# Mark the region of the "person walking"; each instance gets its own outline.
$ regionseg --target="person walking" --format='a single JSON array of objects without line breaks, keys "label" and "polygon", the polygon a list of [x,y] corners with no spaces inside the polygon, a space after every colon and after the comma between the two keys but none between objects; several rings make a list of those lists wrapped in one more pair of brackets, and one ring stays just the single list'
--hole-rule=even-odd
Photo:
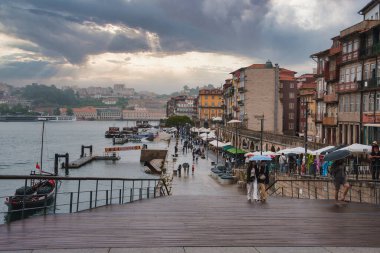
[{"label": "person walking", "polygon": [[250,161],[248,164],[246,173],[247,177],[246,176],[247,188],[247,196],[248,202],[251,202],[253,200],[258,201],[257,190],[257,180],[256,176],[257,164],[254,162]]},{"label": "person walking", "polygon": [[379,147],[376,141],[375,140],[372,144],[372,148],[371,153],[369,157],[371,161],[372,173],[372,179],[375,180],[379,180],[380,168],[380,154]]},{"label": "person walking", "polygon": [[[349,182],[348,184],[346,175],[345,171],[345,168],[343,160],[338,160],[333,163],[331,171],[331,175],[332,175],[334,179],[335,191],[335,201],[339,201],[337,200],[349,202],[345,200],[347,194],[350,187]],[[343,195],[341,199],[339,199],[339,191],[341,186],[343,186]]]},{"label": "person walking", "polygon": [[182,167],[180,163],[178,166],[178,170],[177,168],[178,172],[178,176],[181,177],[181,171]]},{"label": "person walking", "polygon": [[195,165],[193,163],[192,168],[192,175],[194,175],[195,169]]},{"label": "person walking", "polygon": [[267,196],[266,187],[269,183],[269,172],[266,165],[265,161],[261,161],[261,162],[256,171],[256,175],[258,186],[258,187],[260,194],[260,200],[264,202],[267,200]]},{"label": "person walking", "polygon": [[282,153],[279,158],[280,171],[281,173],[285,173],[286,167],[285,169],[286,163],[286,158],[284,154],[285,153]]}]

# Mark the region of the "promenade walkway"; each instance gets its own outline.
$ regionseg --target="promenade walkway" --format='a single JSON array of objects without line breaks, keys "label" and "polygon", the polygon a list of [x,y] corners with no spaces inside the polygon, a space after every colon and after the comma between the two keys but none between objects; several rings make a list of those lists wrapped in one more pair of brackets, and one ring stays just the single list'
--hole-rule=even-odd
[{"label": "promenade walkway", "polygon": [[[321,252],[325,253],[352,252],[380,252],[380,241],[377,237],[380,233],[380,206],[353,203],[337,206],[332,201],[318,200],[301,200],[282,198],[270,198],[267,203],[248,203],[245,196],[233,185],[221,186],[209,176],[210,161],[200,159],[194,175],[175,177],[173,183],[173,196],[139,201],[129,204],[103,207],[80,213],[31,218],[0,226],[0,251],[11,252],[16,249],[20,252],[37,253],[50,252],[54,253],[65,252],[109,252],[116,253],[121,252],[142,253],[159,252],[205,253],[222,252],[241,253],[250,252],[260,253],[283,252]],[[178,162],[192,162],[191,153],[179,156]]]}]

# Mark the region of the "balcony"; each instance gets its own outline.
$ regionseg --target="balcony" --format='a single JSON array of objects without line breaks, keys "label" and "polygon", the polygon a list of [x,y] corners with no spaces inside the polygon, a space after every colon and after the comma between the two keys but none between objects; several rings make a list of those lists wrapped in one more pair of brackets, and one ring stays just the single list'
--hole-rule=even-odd
[{"label": "balcony", "polygon": [[349,53],[345,53],[345,54],[341,56],[341,63],[345,63],[358,60],[359,58],[359,50],[355,50],[355,51]]},{"label": "balcony", "polygon": [[338,102],[338,95],[335,93],[331,94],[329,94],[324,96],[324,102],[327,103],[334,103]]},{"label": "balcony", "polygon": [[339,93],[345,93],[358,91],[359,87],[358,83],[356,82],[351,82],[349,83],[341,83],[337,84],[337,87],[336,92]]},{"label": "balcony", "polygon": [[323,125],[333,126],[337,126],[338,121],[337,117],[324,117],[323,120]]},{"label": "balcony", "polygon": [[239,93],[243,93],[247,91],[244,87],[239,87],[238,89]]},{"label": "balcony", "polygon": [[239,100],[237,101],[238,105],[243,106],[244,106],[244,100]]},{"label": "balcony", "polygon": [[361,86],[363,90],[370,89],[376,89],[380,88],[380,79],[379,77],[377,78],[373,78],[366,80],[361,81]]},{"label": "balcony", "polygon": [[340,46],[338,47],[330,48],[329,53],[330,56],[337,54],[342,51],[342,46]]}]

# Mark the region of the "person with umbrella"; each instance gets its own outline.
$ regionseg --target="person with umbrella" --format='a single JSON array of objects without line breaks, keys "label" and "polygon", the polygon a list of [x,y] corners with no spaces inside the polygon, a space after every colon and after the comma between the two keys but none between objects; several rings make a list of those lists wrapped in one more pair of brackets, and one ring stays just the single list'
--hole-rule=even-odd
[{"label": "person with umbrella", "polygon": [[266,163],[264,160],[262,160],[257,170],[256,171],[256,175],[258,186],[260,193],[260,200],[264,202],[265,202],[267,198],[266,185],[270,184],[269,183],[269,172],[267,168]]}]

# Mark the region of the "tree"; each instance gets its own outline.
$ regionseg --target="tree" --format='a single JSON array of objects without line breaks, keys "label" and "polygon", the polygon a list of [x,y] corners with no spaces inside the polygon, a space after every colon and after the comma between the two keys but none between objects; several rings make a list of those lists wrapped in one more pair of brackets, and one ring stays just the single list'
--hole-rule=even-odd
[{"label": "tree", "polygon": [[73,116],[74,115],[73,110],[72,108],[67,108],[67,110],[66,114],[69,116]]},{"label": "tree", "polygon": [[60,115],[61,114],[60,110],[61,109],[57,107],[57,108],[54,109],[53,114],[54,115]]},{"label": "tree", "polygon": [[193,125],[193,121],[187,116],[182,116],[176,115],[169,117],[166,121],[166,126],[171,127],[176,127],[183,126],[187,124]]}]

